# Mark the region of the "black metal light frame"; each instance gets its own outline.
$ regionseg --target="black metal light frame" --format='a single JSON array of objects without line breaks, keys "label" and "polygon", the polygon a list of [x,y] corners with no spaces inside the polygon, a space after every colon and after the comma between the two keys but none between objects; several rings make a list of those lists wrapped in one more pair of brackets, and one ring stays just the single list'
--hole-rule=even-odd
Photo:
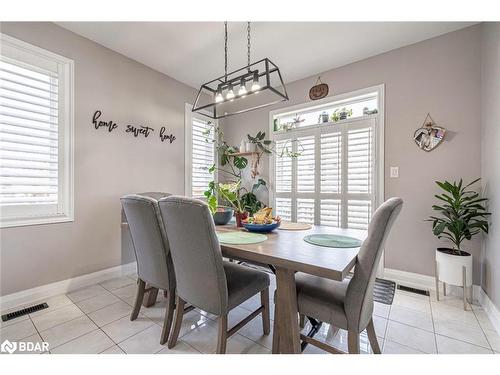
[{"label": "black metal light frame", "polygon": [[[198,112],[213,119],[219,119],[265,107],[281,102],[289,100],[285,85],[282,78],[279,68],[271,61],[267,57],[256,62],[210,81],[202,85],[196,97],[193,107],[192,112]],[[239,84],[243,78],[245,83],[252,80],[256,71],[258,74],[258,78],[265,77],[264,81],[265,83],[259,90],[253,91],[247,91],[244,95],[240,96],[236,93],[233,99],[224,98],[221,102],[215,102],[203,105],[199,104],[203,91],[205,90],[215,97],[219,88],[226,88],[231,84]],[[270,90],[279,97],[273,101],[237,111],[221,114],[217,112],[217,107],[222,104],[226,103],[233,100],[243,100],[247,96],[265,91]],[[277,74],[282,90],[281,92],[278,88],[271,85],[271,74]],[[260,73],[255,67],[264,62],[265,70]],[[245,72],[231,78],[230,77],[240,72]],[[214,84],[216,88],[209,87]]]}]

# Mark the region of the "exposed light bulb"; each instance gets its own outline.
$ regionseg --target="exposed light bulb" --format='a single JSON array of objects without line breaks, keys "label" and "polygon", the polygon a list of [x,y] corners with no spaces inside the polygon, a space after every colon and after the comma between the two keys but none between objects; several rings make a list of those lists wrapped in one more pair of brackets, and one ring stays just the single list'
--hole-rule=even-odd
[{"label": "exposed light bulb", "polygon": [[255,72],[253,78],[253,83],[251,89],[251,90],[255,92],[259,91],[261,87],[260,86],[258,78],[258,72]]},{"label": "exposed light bulb", "polygon": [[215,102],[218,103],[222,102],[224,99],[222,95],[222,91],[220,85],[217,90],[217,92],[215,96]]},{"label": "exposed light bulb", "polygon": [[229,84],[228,89],[228,91],[226,95],[226,99],[230,100],[234,99],[235,95],[234,93],[232,84]]},{"label": "exposed light bulb", "polygon": [[244,78],[242,78],[240,83],[240,87],[238,93],[239,96],[244,97],[246,96],[247,92],[247,90],[245,85],[246,83]]}]

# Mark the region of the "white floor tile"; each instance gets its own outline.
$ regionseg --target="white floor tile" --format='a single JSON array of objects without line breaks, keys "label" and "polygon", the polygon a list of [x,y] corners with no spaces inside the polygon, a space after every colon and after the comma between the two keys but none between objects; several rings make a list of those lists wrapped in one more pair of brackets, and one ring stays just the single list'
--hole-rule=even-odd
[{"label": "white floor tile", "polygon": [[126,303],[120,300],[120,301],[88,314],[89,318],[95,322],[99,327],[103,326],[126,316],[130,316],[132,309],[132,307]]},{"label": "white floor tile", "polygon": [[158,352],[166,346],[160,344],[160,340],[162,328],[157,325],[153,324],[152,326],[130,337],[119,344],[120,348],[127,354],[153,354]]},{"label": "white floor tile", "polygon": [[133,306],[134,304],[136,295],[137,287],[135,284],[133,284],[121,288],[115,289],[111,291],[113,294],[127,303]]},{"label": "white floor tile", "polygon": [[171,349],[167,347],[165,347],[160,351],[156,354],[201,354],[201,353],[181,340],[179,339],[175,347]]},{"label": "white floor tile", "polygon": [[273,329],[273,320],[270,324],[271,330],[270,334],[264,335],[263,331],[262,320],[260,316],[254,319],[247,324],[238,331],[239,334],[246,337],[259,344],[268,348],[268,349],[272,349]]},{"label": "white floor tile", "polygon": [[101,286],[110,291],[130,285],[135,284],[136,281],[132,279],[128,276],[124,276],[122,277],[114,278],[100,283]]},{"label": "white floor tile", "polygon": [[415,297],[400,293],[395,295],[393,302],[392,309],[395,305],[399,306],[418,311],[425,313],[431,313],[431,308],[430,303],[428,299],[417,298]]},{"label": "white floor tile", "polygon": [[441,302],[431,302],[433,320],[454,321],[460,324],[470,326],[474,328],[479,328],[479,323],[475,315],[472,310],[464,310],[463,306],[459,307],[454,306],[440,303]]},{"label": "white floor tile", "polygon": [[96,354],[101,352],[114,346],[114,342],[102,331],[99,328],[89,333],[83,335],[51,350],[51,353],[56,354]]},{"label": "white floor tile", "polygon": [[390,314],[389,319],[395,321],[426,330],[434,333],[432,314],[410,309],[397,305],[394,306],[392,306]]},{"label": "white floor tile", "polygon": [[49,343],[51,352],[56,347],[92,331],[98,328],[87,316],[83,316],[70,321],[48,329],[40,332],[40,334],[44,340]]},{"label": "white floor tile", "polygon": [[387,332],[386,339],[427,353],[436,353],[435,335],[433,333],[417,328],[393,321],[389,321]]},{"label": "white floor tile", "polygon": [[373,315],[379,316],[387,319],[389,316],[391,308],[391,305],[381,304],[383,303],[374,302],[374,308]]},{"label": "white floor tile", "polygon": [[480,309],[474,309],[473,311],[481,327],[485,330],[490,330],[495,331],[495,327],[493,325],[486,312],[482,308]]},{"label": "white floor tile", "polygon": [[385,337],[386,330],[388,322],[388,320],[378,316],[373,316],[373,320],[376,334],[376,336],[383,338]]},{"label": "white floor tile", "polygon": [[115,345],[111,347],[100,353],[101,354],[125,354],[123,350],[117,345]]},{"label": "white floor tile", "polygon": [[452,338],[488,348],[490,348],[482,329],[479,326],[475,327],[469,326],[459,322],[450,320],[443,320],[435,319],[434,321],[435,329],[435,333],[443,335]]},{"label": "white floor tile", "polygon": [[86,299],[91,298],[103,293],[108,292],[103,287],[97,284],[96,285],[92,285],[87,287],[76,290],[67,294],[67,297],[71,299],[74,303],[82,301]]},{"label": "white floor tile", "polygon": [[85,313],[88,314],[102,308],[115,303],[121,301],[120,299],[111,293],[106,291],[105,293],[102,293],[94,297],[86,299],[82,301],[74,303]]},{"label": "white floor tile", "polygon": [[226,354],[271,354],[271,350],[237,333],[227,340]]},{"label": "white floor tile", "polygon": [[186,334],[182,336],[182,340],[200,352],[205,353],[213,353],[216,351],[217,339],[217,325],[212,321],[207,321],[201,325],[191,330]]},{"label": "white floor tile", "polygon": [[0,341],[2,342],[5,340],[13,341],[17,341],[33,335],[37,333],[35,327],[29,318],[27,319],[11,325],[4,327],[0,328]]},{"label": "white floor tile", "polygon": [[494,330],[486,330],[485,328],[484,332],[486,336],[489,343],[493,350],[498,351],[500,351],[500,335]]},{"label": "white floor tile", "polygon": [[48,304],[48,308],[31,313],[30,316],[31,317],[39,316],[58,309],[62,307],[66,307],[74,304],[66,295],[62,294],[37,301],[31,304],[31,305],[40,303],[45,302]]},{"label": "white floor tile", "polygon": [[383,350],[382,349],[383,354],[426,354],[420,351],[400,344],[386,339],[384,343]]},{"label": "white floor tile", "polygon": [[187,333],[196,328],[208,322],[214,322],[197,310],[193,310],[188,313],[184,314],[179,335],[179,337],[183,337]]},{"label": "white floor tile", "polygon": [[461,341],[453,339],[448,337],[442,336],[438,334],[436,338],[438,353],[441,354],[493,354],[492,350],[482,347],[474,345]]},{"label": "white floor tile", "polygon": [[132,336],[150,327],[154,324],[151,320],[143,315],[139,314],[138,318],[131,322],[129,316],[126,316],[120,319],[108,324],[101,327],[101,328],[115,343],[119,343]]},{"label": "white floor tile", "polygon": [[32,320],[39,332],[50,328],[64,323],[72,320],[79,317],[83,316],[85,314],[75,305],[67,305],[69,306],[62,307],[58,309],[41,315],[33,316]]}]

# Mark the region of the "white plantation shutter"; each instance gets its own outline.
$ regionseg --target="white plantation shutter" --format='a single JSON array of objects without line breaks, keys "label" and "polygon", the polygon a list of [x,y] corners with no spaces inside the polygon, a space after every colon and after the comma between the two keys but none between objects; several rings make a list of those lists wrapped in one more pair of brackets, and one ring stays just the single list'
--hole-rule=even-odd
[{"label": "white plantation shutter", "polygon": [[10,38],[6,40],[2,35],[3,46],[0,61],[0,205],[3,226],[20,225],[44,222],[71,220],[72,210],[71,194],[72,184],[70,180],[71,152],[70,132],[71,128],[70,86],[69,75],[71,69],[69,61],[53,63],[35,53],[31,56],[26,50],[26,44],[19,52],[16,48],[16,41]]},{"label": "white plantation shutter", "polygon": [[338,227],[358,229],[367,229],[372,213],[375,200],[374,182],[375,174],[375,143],[376,117],[372,116],[368,118],[349,119],[337,124],[317,126],[313,129],[302,129],[275,135],[277,150],[281,150],[283,144],[292,140],[294,144],[293,151],[301,153],[297,158],[283,157],[275,157],[274,170],[275,192],[274,191],[276,212],[286,220]]},{"label": "white plantation shutter", "polygon": [[[210,181],[214,180],[214,174],[206,170],[215,164],[215,156],[214,143],[212,142],[214,133],[213,131],[208,135],[204,133],[211,127],[208,120],[206,120],[193,116],[192,119],[192,133],[191,148],[192,152],[191,187],[191,195],[198,198],[203,197],[203,193],[207,190],[208,185]],[[207,137],[211,141],[207,142]]]}]

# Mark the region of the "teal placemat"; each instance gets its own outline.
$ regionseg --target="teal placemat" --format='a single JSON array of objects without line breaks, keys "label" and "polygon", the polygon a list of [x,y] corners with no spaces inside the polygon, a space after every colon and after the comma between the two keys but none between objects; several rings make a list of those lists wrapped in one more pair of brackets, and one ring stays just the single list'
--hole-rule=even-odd
[{"label": "teal placemat", "polygon": [[358,239],[352,237],[340,235],[330,234],[312,234],[304,237],[304,241],[311,244],[325,247],[346,248],[350,248],[359,247],[362,242]]},{"label": "teal placemat", "polygon": [[253,233],[238,231],[234,231],[230,232],[217,233],[220,242],[226,244],[253,244],[262,242],[267,240],[267,236],[261,234]]}]

